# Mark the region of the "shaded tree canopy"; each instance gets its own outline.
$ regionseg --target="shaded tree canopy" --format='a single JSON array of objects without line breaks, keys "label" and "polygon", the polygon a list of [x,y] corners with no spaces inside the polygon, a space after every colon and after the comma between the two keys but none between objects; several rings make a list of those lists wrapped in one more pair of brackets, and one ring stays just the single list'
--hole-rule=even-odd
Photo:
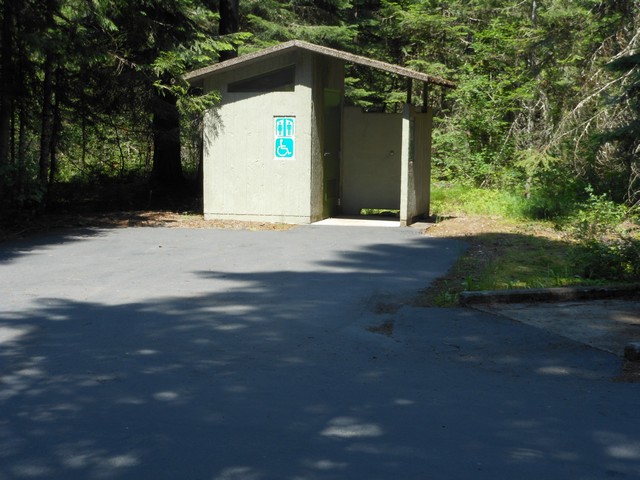
[{"label": "shaded tree canopy", "polygon": [[[184,188],[199,174],[199,115],[216,103],[215,92],[203,97],[179,80],[186,71],[259,48],[296,38],[357,53],[454,80],[459,86],[454,92],[431,91],[428,98],[436,110],[434,141],[434,175],[437,180],[516,189],[526,195],[544,194],[547,198],[581,194],[589,184],[595,192],[632,205],[640,203],[640,163],[638,151],[638,65],[640,2],[611,0],[450,1],[445,3],[428,0],[147,0],[138,3],[121,0],[25,0],[0,2],[0,213],[34,212],[66,192],[98,192],[107,183],[125,183],[145,201],[150,199],[149,185],[170,193]],[[396,111],[406,96],[405,85],[377,72],[349,65],[346,79],[348,101],[363,108]],[[419,84],[414,98],[422,98]]]}]

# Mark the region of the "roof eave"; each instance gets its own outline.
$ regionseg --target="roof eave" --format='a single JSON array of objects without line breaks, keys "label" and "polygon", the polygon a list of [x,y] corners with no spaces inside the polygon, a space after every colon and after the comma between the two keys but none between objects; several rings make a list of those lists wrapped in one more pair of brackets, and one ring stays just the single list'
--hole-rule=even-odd
[{"label": "roof eave", "polygon": [[448,80],[399,66],[338,50],[298,40],[293,40],[254,52],[190,72],[184,75],[184,79],[193,84],[214,73],[224,71],[261,58],[294,49],[301,49],[343,60],[347,62],[370,67],[405,77],[448,88],[456,88],[455,83]]}]

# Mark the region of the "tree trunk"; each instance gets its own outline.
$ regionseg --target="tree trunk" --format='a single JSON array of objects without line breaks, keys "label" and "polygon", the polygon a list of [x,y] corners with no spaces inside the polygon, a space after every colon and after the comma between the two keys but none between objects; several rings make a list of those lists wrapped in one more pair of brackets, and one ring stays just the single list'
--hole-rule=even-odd
[{"label": "tree trunk", "polygon": [[53,137],[54,118],[53,99],[53,63],[52,56],[49,52],[46,56],[43,71],[44,78],[43,81],[43,95],[42,100],[41,123],[40,151],[39,156],[39,173],[38,178],[42,191],[45,195],[45,199],[48,187],[51,156],[51,148]]},{"label": "tree trunk", "polygon": [[14,85],[15,85],[12,61],[13,39],[13,25],[14,15],[12,9],[12,1],[4,2],[2,17],[2,24],[0,32],[0,166],[7,164],[9,161],[11,130],[10,123],[13,107]]},{"label": "tree trunk", "polygon": [[[45,38],[42,93],[41,128],[40,141],[39,164],[38,180],[44,200],[41,207],[47,208],[49,184],[49,178],[51,162],[51,152],[54,133],[54,50],[53,43],[51,38]],[[54,15],[56,8],[56,0],[46,0],[46,24],[49,29],[55,27]]]},{"label": "tree trunk", "polygon": [[[219,5],[219,12],[220,16],[219,31],[219,35],[228,35],[239,32],[239,0],[220,0]],[[237,49],[220,51],[220,61],[222,61],[237,57],[238,53]]]},{"label": "tree trunk", "polygon": [[[58,170],[58,164],[56,152],[62,127],[61,113],[60,108],[60,101],[61,95],[60,88],[61,82],[60,77],[61,71],[58,69],[55,76],[54,96],[52,108],[52,124],[50,146],[50,163],[48,185],[47,193],[50,193]],[[49,204],[50,198],[46,200]]]},{"label": "tree trunk", "polygon": [[[16,165],[17,163],[15,186],[15,198],[20,199],[24,198],[26,187],[26,167],[27,143],[27,131],[28,125],[27,108],[25,99],[22,96],[19,101],[18,110],[18,122],[19,120],[17,140],[18,141]],[[18,205],[23,206],[24,201],[21,199]]]},{"label": "tree trunk", "polygon": [[152,111],[153,115],[152,124],[154,149],[153,154],[153,163],[151,181],[153,187],[167,188],[182,187],[184,179],[182,169],[180,152],[181,148],[180,139],[179,113],[177,106],[177,98],[173,95],[167,94],[163,97],[157,94],[153,97]]},{"label": "tree trunk", "polygon": [[[18,118],[17,153],[16,163],[19,164],[19,172],[23,172],[26,163],[27,149],[27,132],[29,124],[27,97],[24,92],[24,86],[23,89],[17,97],[16,107]],[[18,78],[23,79],[27,76],[25,74],[26,68],[25,64],[27,57],[23,43],[19,41],[18,48]],[[23,185],[19,181],[17,185]]]}]

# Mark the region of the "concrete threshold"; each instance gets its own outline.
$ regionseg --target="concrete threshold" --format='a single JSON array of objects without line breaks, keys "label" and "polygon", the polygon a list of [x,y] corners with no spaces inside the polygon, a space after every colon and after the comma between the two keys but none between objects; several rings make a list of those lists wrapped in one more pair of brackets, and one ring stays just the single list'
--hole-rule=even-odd
[{"label": "concrete threshold", "polygon": [[399,220],[391,219],[387,220],[378,218],[372,219],[360,217],[337,217],[335,218],[329,218],[313,223],[313,225],[334,226],[351,226],[374,227],[399,227],[400,224]]}]

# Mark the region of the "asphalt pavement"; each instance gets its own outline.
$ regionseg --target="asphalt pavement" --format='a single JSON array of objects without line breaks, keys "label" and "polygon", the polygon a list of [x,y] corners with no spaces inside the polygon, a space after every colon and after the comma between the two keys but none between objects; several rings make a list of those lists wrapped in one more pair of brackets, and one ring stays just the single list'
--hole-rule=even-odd
[{"label": "asphalt pavement", "polygon": [[501,303],[475,306],[480,310],[505,316],[566,337],[622,357],[626,348],[640,341],[640,301],[627,299],[599,299],[591,300],[583,299],[570,301],[550,302]]},{"label": "asphalt pavement", "polygon": [[543,328],[475,309],[437,309],[403,306],[421,289],[446,272],[466,246],[457,241],[424,237],[416,229],[307,226],[285,231],[246,231],[150,228],[67,231],[0,245],[0,479],[199,479],[208,480],[323,479],[581,479],[640,478],[640,384],[613,381],[620,368],[620,356]]},{"label": "asphalt pavement", "polygon": [[479,310],[504,316],[555,333],[596,348],[625,357],[631,348],[635,360],[640,354],[640,284],[613,286],[588,286],[492,291],[472,291],[464,292],[460,295],[462,304]]}]

